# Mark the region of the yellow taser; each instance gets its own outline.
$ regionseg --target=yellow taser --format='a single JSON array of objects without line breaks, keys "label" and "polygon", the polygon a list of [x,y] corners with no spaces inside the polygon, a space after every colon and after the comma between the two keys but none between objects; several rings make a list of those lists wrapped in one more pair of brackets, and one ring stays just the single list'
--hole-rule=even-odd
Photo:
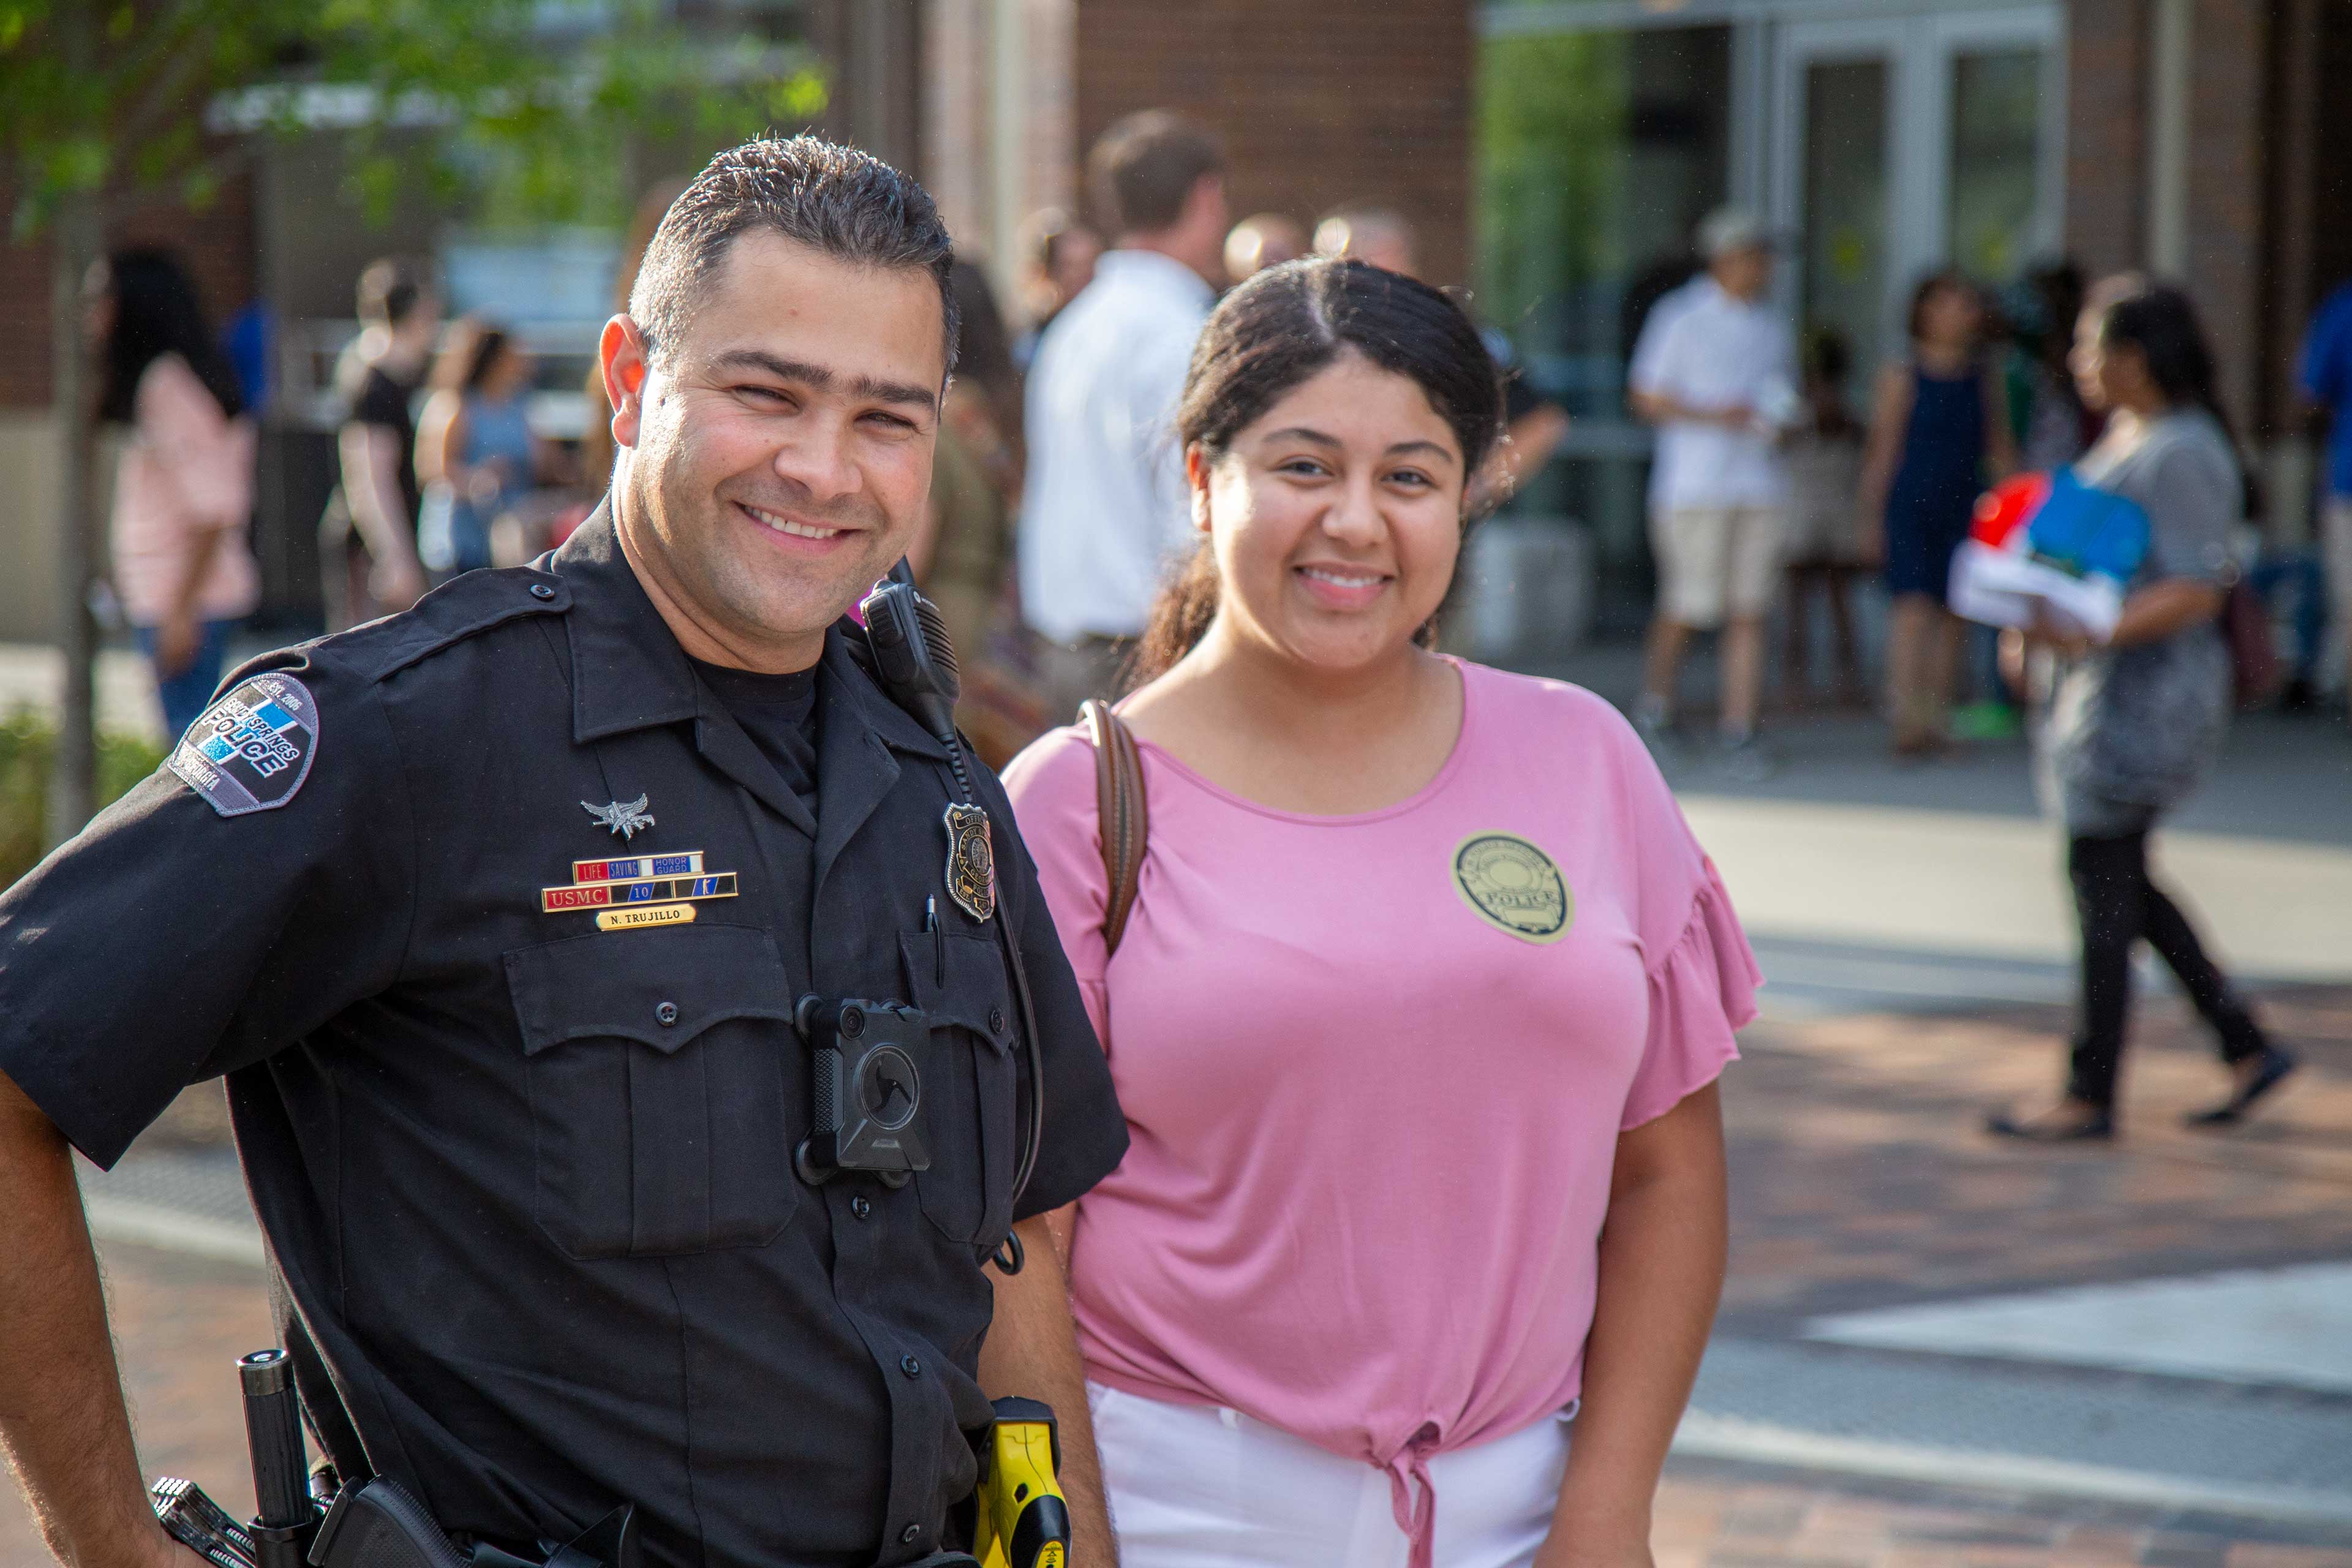
[{"label": "yellow taser", "polygon": [[982,1458],[977,1501],[975,1554],[984,1568],[1067,1568],[1071,1540],[1070,1516],[1057,1479],[1060,1458],[1057,1422],[1050,1406],[1034,1400],[1007,1396],[993,1401],[995,1417],[991,1441]]}]

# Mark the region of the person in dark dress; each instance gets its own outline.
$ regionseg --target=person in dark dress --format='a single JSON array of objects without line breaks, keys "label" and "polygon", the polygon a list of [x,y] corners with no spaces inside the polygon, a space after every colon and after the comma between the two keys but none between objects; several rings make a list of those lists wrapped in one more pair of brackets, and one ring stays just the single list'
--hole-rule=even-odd
[{"label": "person in dark dress", "polygon": [[1985,310],[1975,286],[1957,273],[1938,273],[1924,280],[1916,289],[1909,315],[1910,357],[1885,367],[1878,379],[1861,489],[1861,530],[1867,548],[1881,559],[1894,608],[1886,654],[1895,753],[1904,756],[1928,755],[1946,743],[1948,708],[1965,626],[1946,606],[1951,556],[1968,534],[1973,504],[1983,487],[2015,468],[2015,456],[1998,377],[1984,353]]}]

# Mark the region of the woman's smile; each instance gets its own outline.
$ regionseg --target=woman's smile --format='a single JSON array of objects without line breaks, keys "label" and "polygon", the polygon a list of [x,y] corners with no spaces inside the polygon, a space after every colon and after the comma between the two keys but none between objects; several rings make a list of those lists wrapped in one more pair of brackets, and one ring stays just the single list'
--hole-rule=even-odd
[{"label": "woman's smile", "polygon": [[1376,601],[1393,580],[1393,574],[1368,568],[1318,564],[1294,566],[1293,574],[1304,584],[1307,593],[1317,603],[1337,609],[1360,609]]}]

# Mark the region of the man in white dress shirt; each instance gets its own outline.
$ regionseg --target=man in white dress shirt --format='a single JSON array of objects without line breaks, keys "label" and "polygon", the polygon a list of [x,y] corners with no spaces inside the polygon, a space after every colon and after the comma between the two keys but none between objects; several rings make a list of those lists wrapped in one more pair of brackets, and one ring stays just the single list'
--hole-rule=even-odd
[{"label": "man in white dress shirt", "polygon": [[1766,618],[1779,583],[1786,507],[1786,476],[1777,443],[1799,414],[1792,334],[1769,303],[1772,239],[1751,215],[1727,208],[1708,216],[1697,236],[1709,272],[1660,301],[1634,356],[1631,392],[1634,411],[1659,427],[1652,490],[1652,534],[1661,585],[1635,723],[1654,746],[1668,739],[1681,660],[1692,630],[1722,626],[1719,733],[1727,764],[1736,776],[1757,777],[1771,770],[1771,760],[1757,737]]},{"label": "man in white dress shirt", "polygon": [[1108,130],[1088,155],[1089,191],[1115,237],[1088,286],[1057,316],[1039,344],[1026,392],[1027,477],[1017,540],[1024,619],[1039,635],[1042,693],[1056,723],[1069,721],[1085,698],[1117,695],[1119,668],[1166,574],[1194,544],[1173,417],[1195,342],[1214,301],[1228,221],[1222,150],[1210,133],[1173,114],[1155,110],[1129,116]]}]

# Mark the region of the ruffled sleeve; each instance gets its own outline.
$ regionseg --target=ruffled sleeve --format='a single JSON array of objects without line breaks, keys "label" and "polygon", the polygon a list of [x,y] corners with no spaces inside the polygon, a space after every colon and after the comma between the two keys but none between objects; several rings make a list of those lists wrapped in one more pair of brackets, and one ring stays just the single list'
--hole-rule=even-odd
[{"label": "ruffled sleeve", "polygon": [[1643,1053],[1626,1100],[1620,1130],[1630,1130],[1661,1116],[1689,1095],[1716,1079],[1738,1053],[1734,1034],[1757,1016],[1754,994],[1764,980],[1712,860],[1702,858],[1703,876],[1681,934],[1648,969],[1649,1023]]}]

